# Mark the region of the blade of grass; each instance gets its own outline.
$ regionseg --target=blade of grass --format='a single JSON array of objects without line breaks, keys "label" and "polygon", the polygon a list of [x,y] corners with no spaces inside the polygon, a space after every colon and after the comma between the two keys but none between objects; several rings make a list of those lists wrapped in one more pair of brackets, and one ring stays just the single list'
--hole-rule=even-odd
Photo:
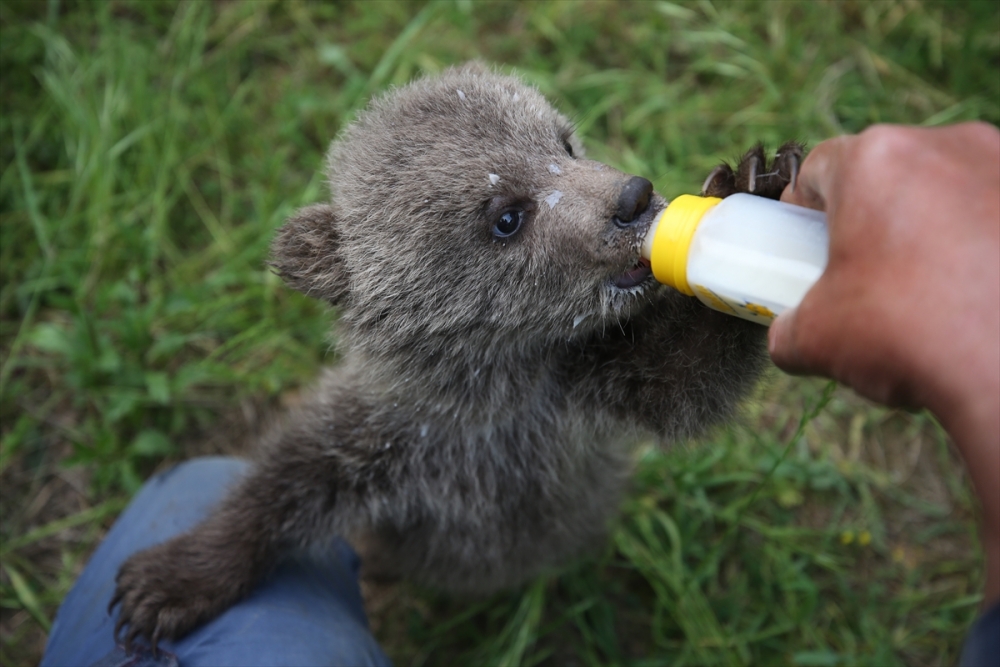
[{"label": "blade of grass", "polygon": [[44,612],[32,587],[10,563],[5,561],[0,561],[0,565],[6,573],[11,583],[12,588],[19,602],[46,631],[51,630],[51,623]]},{"label": "blade of grass", "polygon": [[0,548],[0,556],[24,547],[68,528],[96,521],[100,521],[121,511],[127,503],[127,499],[121,498],[114,498],[81,512],[56,520],[32,530],[21,536],[5,542]]}]

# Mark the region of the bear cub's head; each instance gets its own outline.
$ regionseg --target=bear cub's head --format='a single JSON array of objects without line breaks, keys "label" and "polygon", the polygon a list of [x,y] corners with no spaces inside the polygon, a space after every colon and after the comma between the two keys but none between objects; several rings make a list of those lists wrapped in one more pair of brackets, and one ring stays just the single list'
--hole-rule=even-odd
[{"label": "bear cub's head", "polygon": [[332,145],[327,159],[332,202],[303,208],[281,228],[272,248],[272,265],[293,288],[340,306],[341,338],[371,354],[418,349],[433,350],[435,339],[498,351],[508,346],[565,341],[610,326],[644,306],[650,291],[659,288],[639,254],[640,242],[653,219],[667,205],[648,181],[585,158],[571,123],[548,104],[538,91],[513,77],[500,75],[474,64],[409,84],[373,101]]}]

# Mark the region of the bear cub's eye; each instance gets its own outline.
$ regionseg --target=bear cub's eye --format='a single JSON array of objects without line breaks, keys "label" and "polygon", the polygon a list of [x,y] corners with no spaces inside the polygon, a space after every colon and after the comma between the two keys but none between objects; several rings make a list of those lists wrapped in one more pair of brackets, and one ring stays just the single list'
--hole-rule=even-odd
[{"label": "bear cub's eye", "polygon": [[506,238],[511,236],[519,230],[524,219],[525,213],[522,209],[512,209],[504,212],[498,217],[493,229],[493,234],[498,238]]},{"label": "bear cub's eye", "polygon": [[563,141],[563,146],[565,150],[570,157],[575,157],[572,146],[568,140],[564,138]]}]

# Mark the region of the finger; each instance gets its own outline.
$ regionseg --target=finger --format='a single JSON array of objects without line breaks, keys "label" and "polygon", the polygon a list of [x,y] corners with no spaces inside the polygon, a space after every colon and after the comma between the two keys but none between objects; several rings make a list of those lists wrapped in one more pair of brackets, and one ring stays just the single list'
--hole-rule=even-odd
[{"label": "finger", "polygon": [[823,141],[812,150],[800,166],[794,186],[790,183],[782,193],[781,201],[818,210],[826,210],[826,204],[836,184],[837,176],[847,150],[855,137],[849,135]]},{"label": "finger", "polygon": [[799,364],[796,363],[798,356],[794,346],[792,330],[795,324],[796,309],[791,309],[780,315],[772,322],[768,332],[768,350],[772,360],[778,367],[786,372],[793,373]]},{"label": "finger", "polygon": [[794,308],[783,313],[772,322],[768,334],[768,349],[772,360],[778,368],[791,375],[815,375],[824,373],[817,367],[816,361],[801,347],[800,308]]}]

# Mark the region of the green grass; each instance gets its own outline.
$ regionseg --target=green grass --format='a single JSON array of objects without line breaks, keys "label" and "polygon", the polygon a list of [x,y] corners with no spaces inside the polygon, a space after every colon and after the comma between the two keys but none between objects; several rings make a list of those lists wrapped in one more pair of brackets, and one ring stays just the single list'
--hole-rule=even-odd
[{"label": "green grass", "polygon": [[[577,122],[592,157],[650,178],[666,197],[696,190],[711,167],[759,140],[774,146],[791,137],[812,143],[880,121],[936,125],[978,118],[1000,124],[1000,12],[989,2],[568,3],[456,2],[404,3],[204,2],[0,2],[0,434],[0,664],[37,663],[56,608],[104,531],[145,477],[171,461],[205,452],[242,450],[262,423],[330,360],[329,312],[284,287],[263,265],[271,233],[294,208],[326,197],[321,170],[325,146],[373,93],[452,64],[477,57],[523,75]],[[642,449],[635,484],[604,554],[512,592],[479,602],[455,601],[403,585],[372,597],[372,623],[398,665],[451,662],[483,664],[714,664],[871,665],[952,663],[977,605],[981,568],[970,493],[944,435],[930,417],[883,410],[817,381],[791,379],[774,372],[738,423],[668,452]]]}]

